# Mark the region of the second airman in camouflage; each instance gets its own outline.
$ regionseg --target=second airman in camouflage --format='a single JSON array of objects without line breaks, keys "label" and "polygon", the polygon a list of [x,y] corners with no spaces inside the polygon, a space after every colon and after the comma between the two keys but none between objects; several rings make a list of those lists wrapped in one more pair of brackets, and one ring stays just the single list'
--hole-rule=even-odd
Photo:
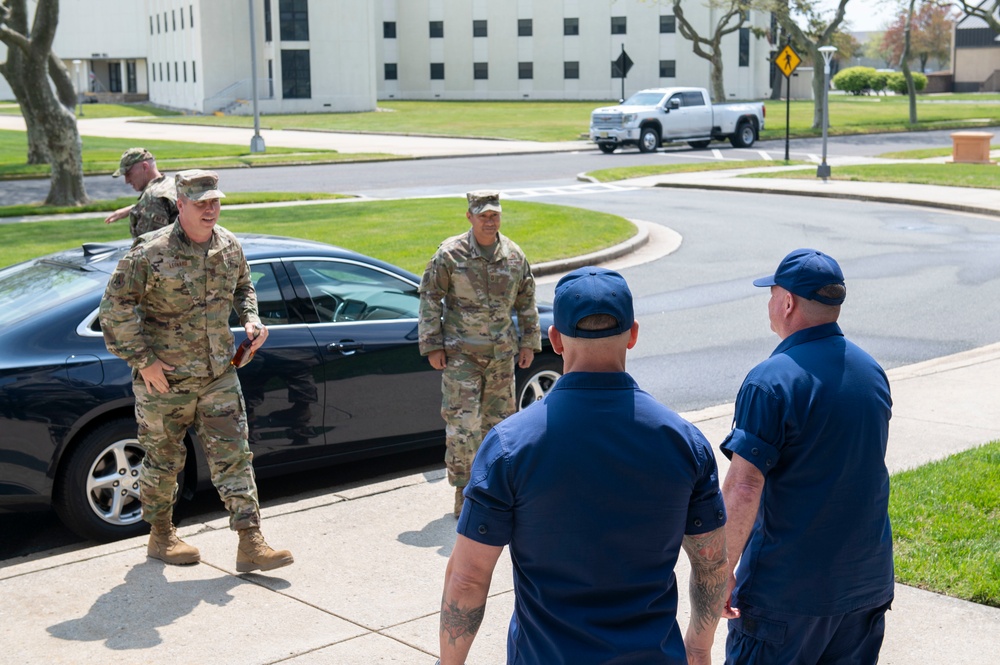
[{"label": "second airman in camouflage", "polygon": [[161,174],[157,168],[155,158],[148,150],[140,147],[127,149],[121,157],[119,168],[112,174],[114,178],[124,175],[127,183],[136,191],[141,193],[136,203],[117,210],[105,219],[105,223],[112,223],[128,216],[130,220],[130,233],[133,238],[173,223],[178,214],[176,202],[177,197],[174,179]]},{"label": "second airman in camouflage", "polygon": [[[446,424],[446,463],[450,485],[456,487],[454,513],[459,514],[473,459],[484,437],[492,427],[515,411],[514,365],[525,369],[531,365],[535,352],[541,350],[541,337],[535,297],[535,284],[528,261],[518,245],[499,233],[502,218],[498,191],[469,192],[467,217],[472,227],[467,233],[444,240],[427,266],[420,287],[419,349],[435,369],[442,370],[442,415]],[[520,332],[511,317],[512,309],[517,315]]]},{"label": "second airman in camouflage", "polygon": [[240,534],[236,571],[268,570],[293,563],[291,552],[271,550],[261,536],[258,498],[249,445],[245,404],[233,361],[234,338],[229,325],[230,312],[235,309],[255,352],[265,341],[269,333],[259,320],[255,290],[241,245],[234,235],[217,224],[220,210],[218,176],[212,171],[190,170],[176,174],[179,216],[174,225],[140,236],[112,274],[100,307],[100,320],[107,347],[132,367],[139,441],[145,452],[139,479],[143,518],[152,525],[147,555],[175,565],[200,561],[199,551],[177,538],[171,515],[177,492],[177,477],[184,466],[186,453],[184,438],[188,429],[194,426],[209,463],[213,481],[230,515],[230,526]]}]

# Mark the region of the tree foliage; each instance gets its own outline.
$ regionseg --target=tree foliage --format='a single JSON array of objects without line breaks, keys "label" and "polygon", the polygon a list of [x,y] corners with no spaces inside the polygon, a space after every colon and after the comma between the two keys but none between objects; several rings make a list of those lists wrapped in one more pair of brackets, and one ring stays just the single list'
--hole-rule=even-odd
[{"label": "tree foliage", "polygon": [[[946,67],[950,60],[951,36],[955,20],[953,7],[940,6],[931,2],[925,1],[915,10],[911,27],[911,55],[919,60],[921,72],[926,72],[927,63],[934,58],[942,67]],[[901,11],[882,35],[879,45],[879,51],[888,54],[887,62],[894,64],[899,63],[903,53],[908,11]]]},{"label": "tree foliage", "polygon": [[[898,94],[907,94],[908,91],[907,82],[902,72],[892,72],[887,75],[886,83],[886,87],[890,90]],[[912,78],[915,91],[921,91],[925,89],[928,82],[927,76],[918,72],[912,72]]]},{"label": "tree foliage", "polygon": [[996,32],[1000,32],[1000,0],[957,0],[953,5],[966,15],[978,17],[983,20]]},{"label": "tree foliage", "polygon": [[29,144],[28,163],[48,162],[51,168],[50,190],[45,203],[51,205],[80,205],[89,201],[83,183],[82,158],[82,145],[73,111],[76,96],[69,73],[61,60],[51,51],[59,16],[59,0],[36,0],[33,19],[29,28],[27,0],[0,0],[0,39],[7,47],[7,60],[0,65],[0,72],[8,81],[20,106],[26,125]]}]

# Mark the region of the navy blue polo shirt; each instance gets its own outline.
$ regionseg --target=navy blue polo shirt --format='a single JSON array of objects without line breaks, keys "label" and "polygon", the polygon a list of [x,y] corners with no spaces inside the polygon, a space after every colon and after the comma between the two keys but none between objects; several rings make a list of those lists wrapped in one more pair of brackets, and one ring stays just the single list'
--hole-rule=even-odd
[{"label": "navy blue polo shirt", "polygon": [[563,376],[544,399],[492,428],[476,456],[457,533],[491,546],[509,545],[514,572],[515,606],[508,637],[509,664],[687,663],[677,621],[677,591],[674,569],[684,534],[702,534],[724,526],[725,514],[713,451],[699,430],[644,392],[628,374],[572,372]]},{"label": "navy blue polo shirt", "polygon": [[769,610],[811,616],[838,615],[889,601],[893,596],[892,536],[888,513],[889,479],[884,460],[891,412],[890,388],[884,372],[872,357],[844,337],[836,322],[800,330],[783,340],[769,358],[749,372],[737,397],[733,430],[720,448],[730,459],[733,452],[757,467],[766,478],[761,503],[751,536],[738,567],[734,602]]}]

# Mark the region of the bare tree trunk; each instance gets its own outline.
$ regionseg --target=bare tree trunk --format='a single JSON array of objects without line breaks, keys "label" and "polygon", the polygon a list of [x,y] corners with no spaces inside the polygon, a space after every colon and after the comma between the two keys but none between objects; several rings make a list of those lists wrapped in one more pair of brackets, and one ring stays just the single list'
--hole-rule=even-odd
[{"label": "bare tree trunk", "polygon": [[720,45],[723,36],[736,31],[748,20],[748,9],[738,0],[729,0],[729,4],[723,8],[723,15],[712,28],[711,37],[707,38],[700,35],[686,18],[680,0],[672,0],[674,14],[677,22],[678,30],[683,38],[692,42],[693,53],[710,62],[710,73],[711,93],[715,102],[721,102],[726,100],[723,71],[723,63]]},{"label": "bare tree trunk", "polygon": [[[58,21],[59,0],[38,0],[30,33],[17,31],[11,21],[20,13],[26,17],[25,0],[9,0],[0,7],[5,10],[0,18],[0,39],[8,48],[8,59],[4,66],[5,77],[19,81],[24,95],[23,101],[19,98],[28,128],[29,141],[41,141],[51,168],[50,190],[45,203],[52,205],[81,205],[89,201],[83,182],[82,159],[82,145],[72,108],[75,95],[68,73],[60,61],[52,56],[51,47]],[[11,58],[11,52],[19,51],[19,57]],[[18,69],[10,76],[12,64]],[[68,99],[69,109],[63,104]]]},{"label": "bare tree trunk", "polygon": [[[6,63],[0,64],[0,72],[8,82],[21,109],[21,113],[26,125],[27,146],[26,164],[48,164],[48,151],[45,141],[44,133],[35,121],[28,101],[23,78],[23,68],[24,56],[20,49],[8,47]],[[10,3],[10,13],[7,23],[13,29],[23,34],[27,34],[27,21],[25,3],[21,0],[17,2]]]},{"label": "bare tree trunk", "polygon": [[721,52],[717,41],[710,60],[711,65],[710,72],[710,76],[714,101],[718,103],[726,101],[726,96],[724,84],[724,77],[723,64]]}]

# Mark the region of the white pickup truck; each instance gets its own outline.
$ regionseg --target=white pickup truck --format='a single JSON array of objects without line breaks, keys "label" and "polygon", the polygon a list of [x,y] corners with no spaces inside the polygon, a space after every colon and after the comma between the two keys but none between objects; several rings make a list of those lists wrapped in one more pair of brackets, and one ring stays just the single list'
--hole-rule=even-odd
[{"label": "white pickup truck", "polygon": [[591,114],[590,137],[604,153],[612,153],[618,147],[636,144],[641,152],[654,152],[662,143],[682,141],[697,149],[706,148],[712,140],[729,140],[734,147],[745,148],[752,146],[765,126],[765,105],[761,102],[726,103],[712,104],[708,92],[703,88],[687,88],[675,87],[639,91],[619,105],[595,109]]}]

